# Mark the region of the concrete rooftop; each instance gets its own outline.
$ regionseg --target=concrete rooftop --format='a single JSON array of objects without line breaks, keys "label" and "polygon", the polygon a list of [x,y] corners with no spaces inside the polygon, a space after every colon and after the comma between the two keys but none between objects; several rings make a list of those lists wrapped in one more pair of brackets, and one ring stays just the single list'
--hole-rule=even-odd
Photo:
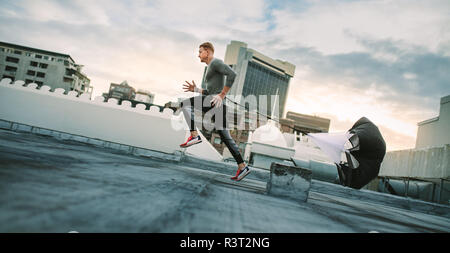
[{"label": "concrete rooftop", "polygon": [[68,140],[62,140],[52,137],[0,129],[0,232],[91,232],[266,232],[270,233],[287,232],[357,232],[366,233],[370,231],[385,232],[450,232],[450,215],[448,207],[374,192],[355,190],[336,185],[313,181],[307,202],[303,202],[271,196],[264,193],[269,171],[256,170],[241,182],[235,183],[228,178],[234,173],[234,164],[215,163],[190,157],[175,159],[152,158],[133,155],[126,152]]}]

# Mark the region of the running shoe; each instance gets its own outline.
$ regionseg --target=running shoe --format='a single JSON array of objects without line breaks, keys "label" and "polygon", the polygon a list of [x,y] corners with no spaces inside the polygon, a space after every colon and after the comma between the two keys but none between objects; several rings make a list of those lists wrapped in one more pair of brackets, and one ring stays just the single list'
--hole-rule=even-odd
[{"label": "running shoe", "polygon": [[195,137],[191,136],[189,137],[185,143],[179,145],[181,146],[179,147],[186,148],[188,147],[202,142],[202,141],[199,135]]},{"label": "running shoe", "polygon": [[230,179],[234,180],[239,181],[243,179],[245,177],[251,172],[248,166],[244,167],[246,168],[239,170],[239,168],[235,176]]}]

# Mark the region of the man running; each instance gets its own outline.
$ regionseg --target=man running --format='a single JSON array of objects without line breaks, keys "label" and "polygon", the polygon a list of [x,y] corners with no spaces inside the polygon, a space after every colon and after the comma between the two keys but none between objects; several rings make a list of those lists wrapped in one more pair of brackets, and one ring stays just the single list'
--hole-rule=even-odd
[{"label": "man running", "polygon": [[[206,89],[198,88],[193,80],[190,84],[187,80],[183,87],[186,92],[197,92],[202,95],[192,97],[183,101],[181,105],[182,110],[191,132],[191,136],[180,147],[185,148],[203,142],[195,128],[194,113],[194,108],[200,110],[204,113],[212,110],[215,128],[218,132],[222,140],[230,151],[239,166],[235,176],[230,179],[239,181],[249,174],[250,170],[243,160],[237,145],[231,137],[227,125],[226,114],[227,110],[223,100],[233,84],[236,74],[232,69],[221,60],[214,57],[214,48],[211,42],[204,42],[199,47],[199,55],[200,61],[206,63],[207,67],[205,78],[206,85]],[[227,78],[227,85],[225,85],[225,75]]]}]

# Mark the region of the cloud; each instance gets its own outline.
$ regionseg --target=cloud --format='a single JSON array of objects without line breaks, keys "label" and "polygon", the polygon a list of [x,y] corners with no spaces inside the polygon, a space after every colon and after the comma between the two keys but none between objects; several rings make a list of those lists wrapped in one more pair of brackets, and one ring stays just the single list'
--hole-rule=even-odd
[{"label": "cloud", "polygon": [[[161,103],[168,99],[176,100],[176,96],[187,96],[180,88],[185,79],[201,81],[204,66],[199,63],[197,56],[198,45],[206,40],[214,41],[217,49],[216,55],[224,55],[226,45],[232,35],[245,34],[251,31],[255,34],[265,29],[264,19],[265,2],[257,0],[241,3],[237,1],[218,2],[204,1],[189,2],[171,1],[94,1],[25,1],[8,1],[0,3],[5,7],[0,13],[0,20],[5,26],[0,27],[0,33],[9,39],[5,41],[69,54],[78,62],[87,66],[83,69],[91,79],[94,86],[94,95],[98,96],[107,91],[110,83],[126,80],[132,85],[149,89],[157,93],[155,101]],[[11,35],[12,30],[22,31]]]},{"label": "cloud", "polygon": [[104,9],[104,2],[96,1],[61,1],[51,0],[29,1],[17,0],[19,1],[6,1],[5,5],[9,7],[7,10],[0,12],[1,16],[32,20],[38,22],[57,21],[75,25],[86,24],[96,24],[109,25],[109,19]]},{"label": "cloud", "polygon": [[430,1],[384,0],[377,1],[305,1],[291,2],[282,8],[273,11],[274,22],[277,27],[274,32],[285,47],[312,47],[325,54],[347,53],[364,50],[361,46],[349,33],[357,34],[366,37],[374,37],[378,39],[390,39],[408,41],[413,44],[423,46],[435,51],[443,44],[447,44],[450,37],[450,27],[446,24],[450,23],[450,17],[448,13],[450,2],[443,0]]},{"label": "cloud", "polygon": [[[155,93],[157,102],[164,103],[179,96],[184,96],[181,85],[186,78],[191,79],[201,80],[203,66],[198,62],[196,45],[200,44],[199,40],[189,34],[151,27],[144,29],[109,27],[101,25],[75,25],[51,21],[41,22],[30,22],[29,20],[19,19],[12,23],[8,27],[0,26],[0,34],[6,34],[12,29],[23,30],[23,27],[27,27],[27,32],[15,35],[10,42],[57,52],[68,53],[74,58],[76,62],[85,65],[84,72],[92,79],[91,83],[94,87],[94,96],[99,96],[108,90],[111,82],[120,82],[127,79],[131,85],[137,88],[145,88]],[[9,22],[0,16],[0,22]],[[27,43],[20,43],[20,41],[27,41]]]},{"label": "cloud", "polygon": [[[279,50],[275,52],[278,57],[284,59],[288,58],[297,66],[296,75],[291,81],[287,109],[330,118],[332,123],[329,131],[346,131],[360,117],[365,116],[374,121],[387,136],[388,150],[414,147],[417,130],[417,122],[437,116],[440,98],[450,93],[450,73],[446,70],[450,68],[450,58],[430,51],[426,48],[401,41],[367,39],[358,41],[367,52],[354,52],[326,55],[312,48],[300,47]],[[392,55],[396,61],[381,59],[375,55],[380,53]]]}]

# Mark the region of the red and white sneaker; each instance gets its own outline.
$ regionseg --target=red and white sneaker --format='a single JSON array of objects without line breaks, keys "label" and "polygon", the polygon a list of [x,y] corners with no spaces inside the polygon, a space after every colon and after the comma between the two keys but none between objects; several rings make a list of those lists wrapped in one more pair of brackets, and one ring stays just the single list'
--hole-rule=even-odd
[{"label": "red and white sneaker", "polygon": [[240,170],[238,168],[236,175],[230,179],[234,180],[239,181],[243,179],[245,177],[251,172],[248,166],[246,166],[246,167]]},{"label": "red and white sneaker", "polygon": [[202,142],[202,141],[199,135],[195,137],[191,136],[189,137],[185,143],[179,145],[181,146],[179,147],[186,148],[188,147]]}]

